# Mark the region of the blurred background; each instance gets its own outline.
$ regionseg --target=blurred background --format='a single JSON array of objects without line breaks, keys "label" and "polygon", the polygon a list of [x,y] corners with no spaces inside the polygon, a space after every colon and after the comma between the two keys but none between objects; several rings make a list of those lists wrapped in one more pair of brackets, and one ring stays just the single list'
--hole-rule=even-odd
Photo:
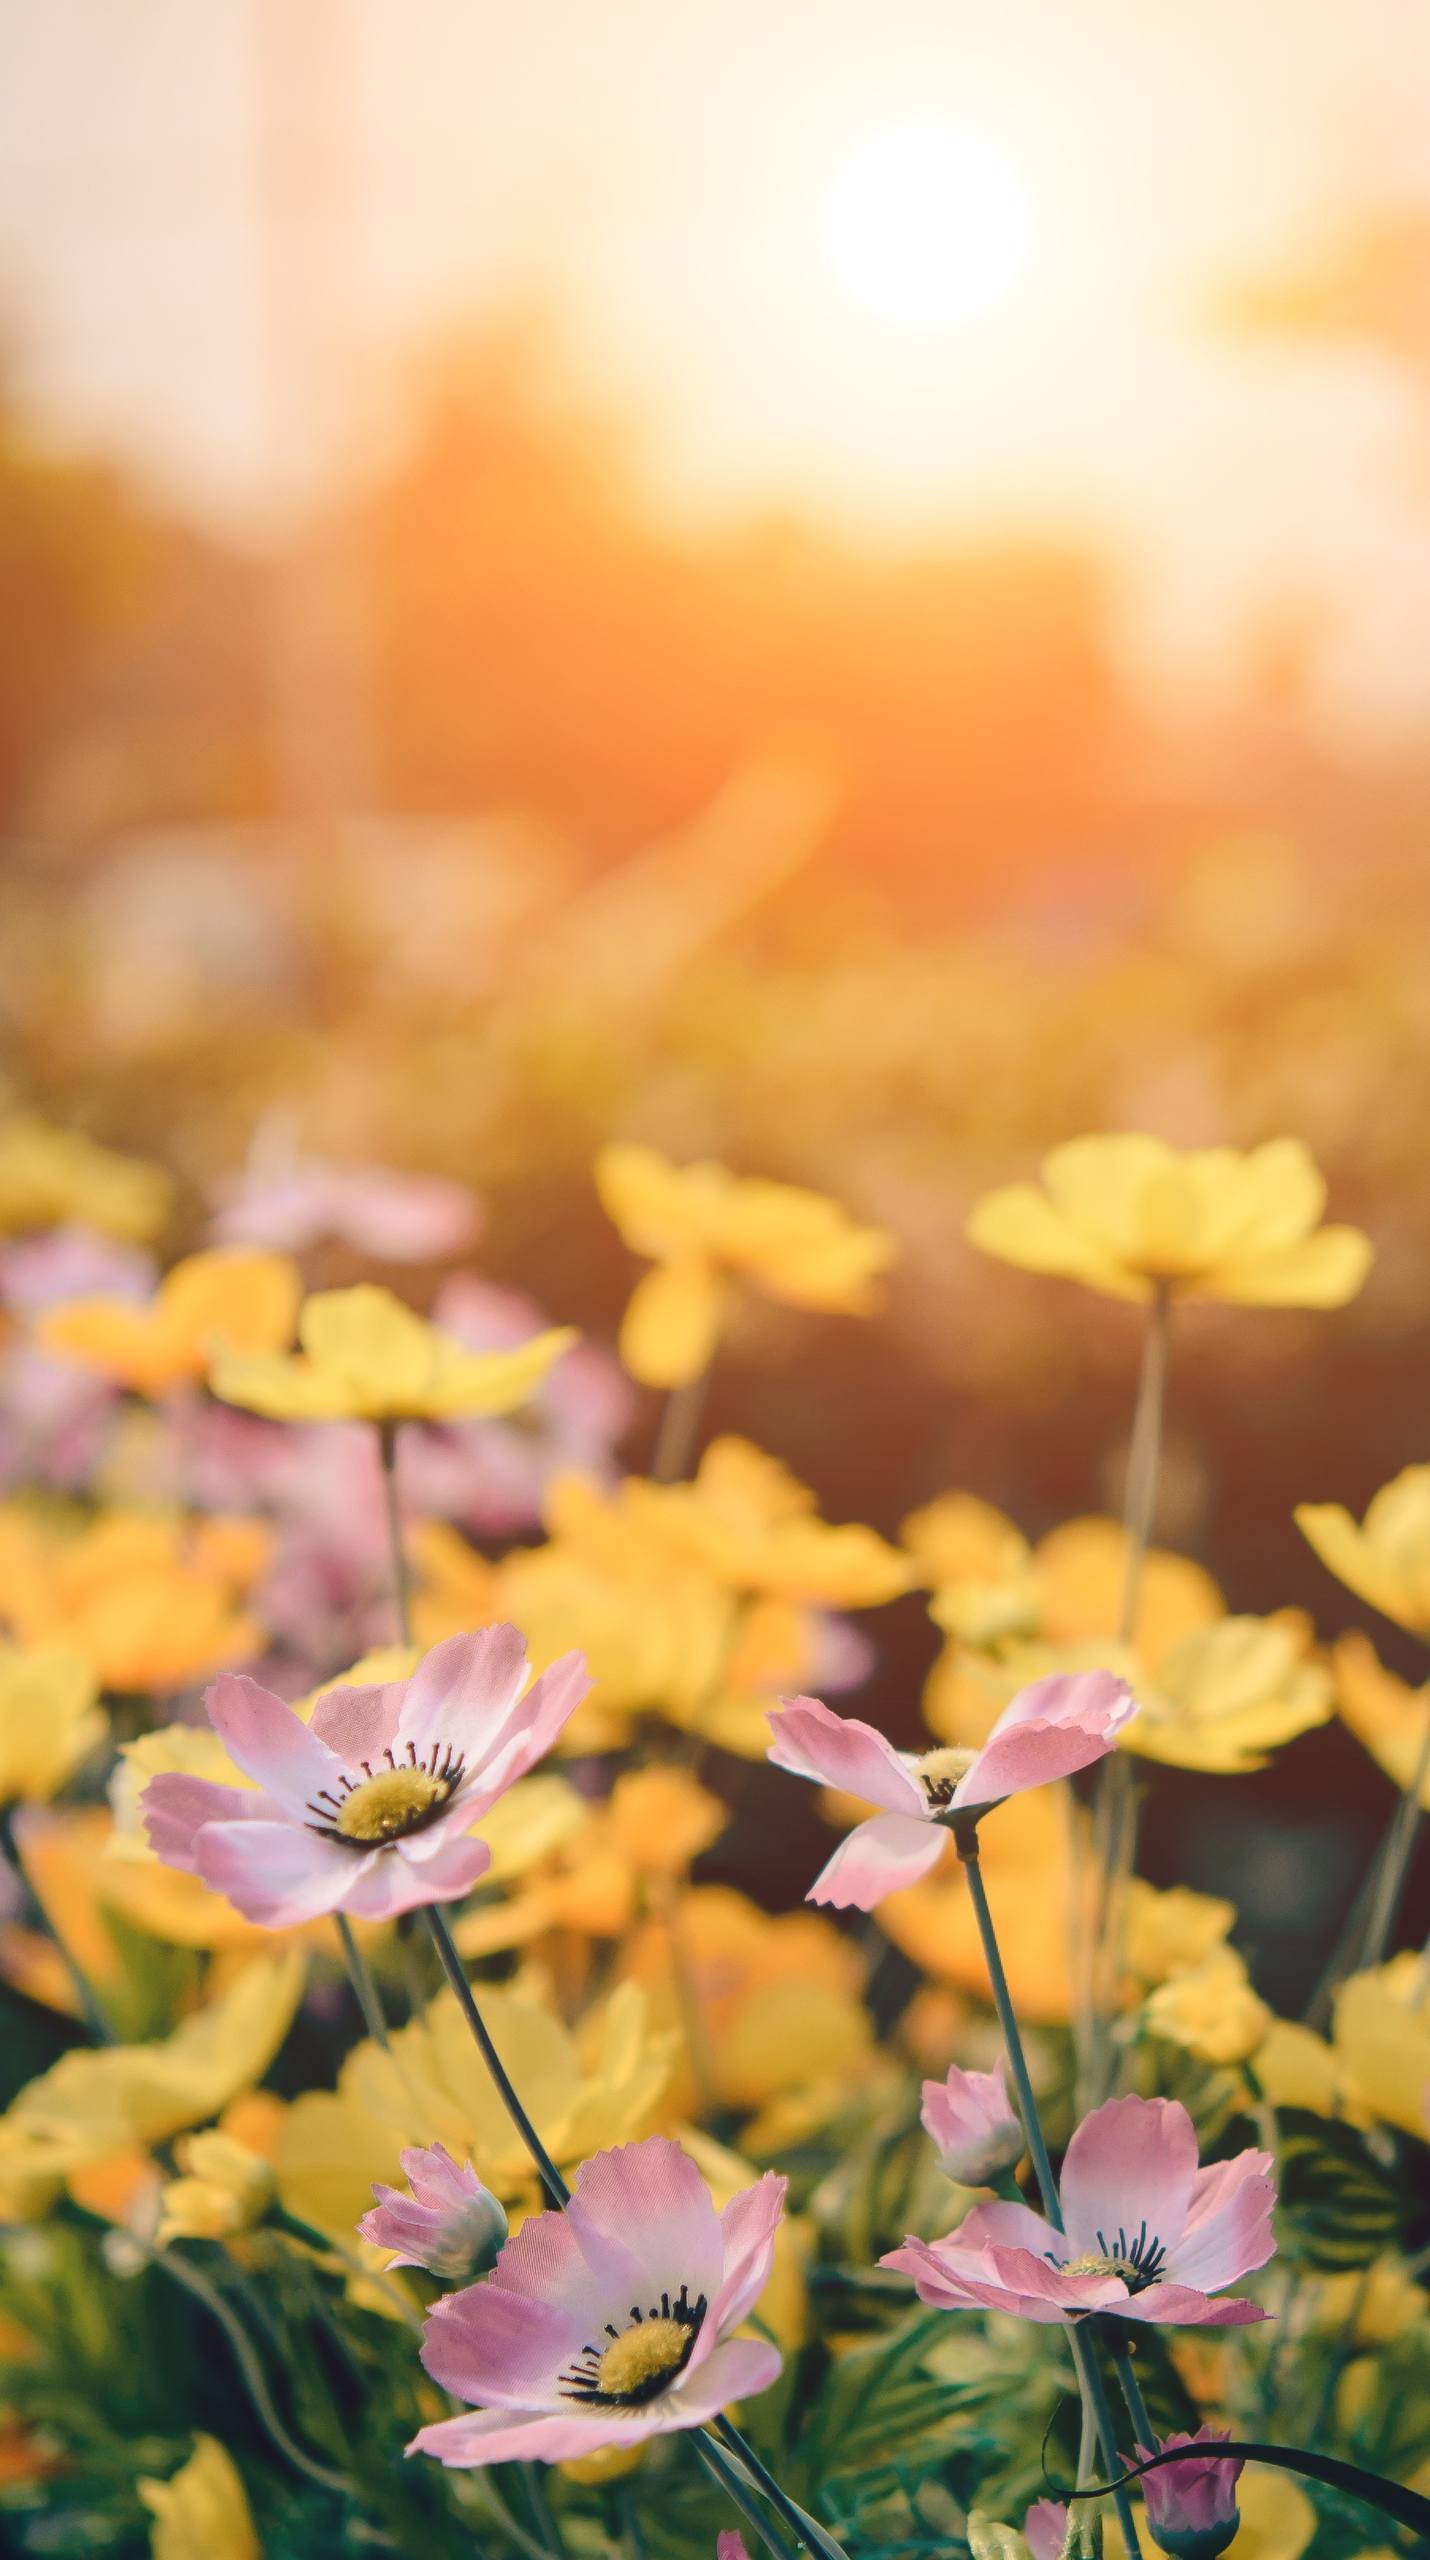
[{"label": "blurred background", "polygon": [[[953,1485],[991,1497],[1029,1530],[1117,1500],[1138,1341],[1135,1312],[979,1261],[960,1240],[970,1200],[1082,1129],[1139,1126],[1185,1144],[1304,1135],[1379,1256],[1363,1299],[1336,1317],[1194,1309],[1179,1330],[1160,1536],[1208,1561],[1239,1609],[1303,1603],[1330,1636],[1359,1616],[1293,1530],[1296,1499],[1364,1499],[1426,1444],[1430,1241],[1430,55],[1417,2],[1010,0],[729,0],[718,10],[613,0],[0,0],[0,1022],[8,1095],[172,1168],[193,1242],[217,1181],[270,1141],[460,1176],[484,1197],[483,1267],[609,1337],[634,1270],[596,1208],[590,1157],[613,1134],[815,1185],[897,1231],[905,1250],[881,1321],[753,1317],[717,1378],[711,1418],[785,1454],[835,1516],[882,1526]],[[1391,1790],[1334,1728],[1293,1745],[1261,1781],[1185,1781],[1148,1854],[1213,1889],[1232,1871],[1274,1972],[1343,1905]],[[876,1712],[906,1731],[935,1638],[914,1601],[880,1614]]]}]

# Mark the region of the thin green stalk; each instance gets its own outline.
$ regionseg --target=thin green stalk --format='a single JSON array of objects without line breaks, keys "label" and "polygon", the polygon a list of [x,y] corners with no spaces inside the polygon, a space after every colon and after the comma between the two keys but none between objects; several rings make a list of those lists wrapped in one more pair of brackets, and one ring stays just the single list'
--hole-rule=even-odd
[{"label": "thin green stalk", "polygon": [[250,2338],[222,2296],[193,2265],[170,2250],[147,2243],[131,2232],[128,2236],[149,2260],[201,2302],[223,2329],[258,2416],[276,2449],[294,2469],[329,2491],[350,2495],[350,2483],[341,2475],[314,2460],[293,2440],[276,2411],[260,2364]]},{"label": "thin green stalk", "polygon": [[1158,2450],[1158,2441],[1141,2391],[1128,2341],[1115,2322],[1109,2320],[1098,2323],[1116,2373],[1134,2430],[1134,2447],[1136,2451],[1149,2453]]},{"label": "thin green stalk", "polygon": [[1430,1774],[1430,1687],[1426,1687],[1426,1724],[1415,1766],[1391,1818],[1379,1863],[1373,1899],[1359,1956],[1360,1967],[1365,1970],[1382,1962],[1405,1886],[1421,1818],[1421,1793]]},{"label": "thin green stalk", "polygon": [[839,2544],[783,2490],[779,2482],[728,2418],[721,2416],[713,2422],[713,2429],[750,2472],[787,2524],[816,2556],[816,2560],[847,2560],[847,2555]]},{"label": "thin green stalk", "polygon": [[408,1567],[403,1542],[397,1463],[399,1424],[391,1419],[377,1425],[392,1564],[394,1601],[400,1643],[411,1645],[410,1590]]},{"label": "thin green stalk", "polygon": [[1170,1293],[1165,1284],[1159,1284],[1150,1306],[1128,1453],[1123,1512],[1126,1545],[1117,1641],[1130,1645],[1134,1634],[1142,1571],[1154,1521],[1163,1434],[1170,1328]]},{"label": "thin green stalk", "polygon": [[747,2488],[732,2464],[716,2444],[703,2432],[693,2436],[694,2449],[710,2476],[719,2483],[776,2560],[797,2560],[797,2556]]},{"label": "thin green stalk", "polygon": [[[1023,2126],[1047,2220],[1059,2234],[1065,2229],[1061,2203],[981,1873],[976,1822],[954,1821],[955,1844],[967,1878],[997,2014],[1015,2084]],[[1087,2341],[1074,2321],[1068,2323],[1068,2336],[1085,2412],[1090,2412],[1109,2478],[1118,2472],[1115,2431],[1103,2386]],[[1131,2507],[1125,2491],[1120,2489],[1113,2495],[1130,2560],[1140,2560],[1140,2549]]]},{"label": "thin green stalk", "polygon": [[[482,2018],[457,1949],[438,1905],[427,1905],[423,1914],[445,1975],[515,2127],[529,2153],[551,2203],[559,2210],[570,2202],[570,2189],[525,2111]],[[817,2560],[844,2560],[844,2555],[816,2523],[801,2519],[800,2513],[730,2423],[723,2419],[716,2422],[726,2444],[761,2482],[772,2501]],[[696,2451],[735,2497],[737,2488],[727,2457],[706,2434],[696,2438]],[[788,2560],[787,2548],[763,2520],[759,2526],[771,2548]],[[742,2496],[736,2500],[749,2513]]]},{"label": "thin green stalk", "polygon": [[690,1472],[711,1375],[709,1363],[695,1377],[669,1391],[661,1416],[650,1472],[651,1480],[658,1483],[682,1482]]},{"label": "thin green stalk", "polygon": [[350,1921],[345,1912],[337,1911],[335,1918],[345,1964],[369,2034],[384,2052],[390,2052],[389,2037],[376,1985],[359,1947]]}]

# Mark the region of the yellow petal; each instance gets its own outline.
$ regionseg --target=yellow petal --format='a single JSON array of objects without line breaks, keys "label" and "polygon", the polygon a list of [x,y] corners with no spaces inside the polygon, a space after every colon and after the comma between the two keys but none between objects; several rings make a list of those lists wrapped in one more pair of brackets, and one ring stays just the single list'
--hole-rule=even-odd
[{"label": "yellow petal", "polygon": [[1075,1227],[1034,1185],[1017,1184],[994,1192],[977,1204],[964,1226],[967,1240],[981,1250],[1027,1271],[1076,1280],[1103,1293],[1130,1299],[1149,1299],[1153,1290],[1150,1281],[1126,1269],[1103,1247]]},{"label": "yellow petal", "polygon": [[428,1324],[387,1289],[372,1283],[351,1288],[315,1293],[305,1301],[299,1319],[299,1341],[316,1370],[340,1384],[350,1398],[350,1411],[372,1415],[419,1413],[433,1372],[436,1337]]},{"label": "yellow petal", "polygon": [[614,1141],[601,1149],[595,1161],[595,1179],[602,1205],[629,1249],[656,1262],[682,1258],[705,1248],[732,1178],[721,1168],[702,1163],[679,1169],[652,1147]]},{"label": "yellow petal", "polygon": [[286,1255],[234,1249],[199,1253],[176,1266],[160,1286],[158,1307],[166,1328],[190,1345],[199,1361],[206,1361],[217,1345],[240,1354],[275,1350],[291,1338],[301,1295],[301,1274]]},{"label": "yellow petal", "polygon": [[[1430,1704],[1430,1690],[1401,1681],[1381,1664],[1368,1638],[1358,1631],[1342,1637],[1331,1650],[1341,1718],[1401,1791],[1407,1789],[1422,1766]],[[1420,1804],[1430,1813],[1430,1771],[1426,1771],[1420,1785]]]},{"label": "yellow petal", "polygon": [[[1301,1504],[1294,1509],[1296,1522],[1323,1563],[1356,1595],[1411,1632],[1430,1631],[1430,1540],[1420,1576],[1412,1579],[1405,1570],[1404,1559],[1389,1546],[1368,1536],[1340,1504]],[[1422,1577],[1428,1585],[1422,1592]]]},{"label": "yellow petal", "polygon": [[1342,1306],[1358,1295],[1373,1261],[1373,1247],[1364,1232],[1349,1226],[1330,1226],[1317,1231],[1300,1244],[1217,1265],[1198,1284],[1200,1293],[1240,1304],[1328,1309]]},{"label": "yellow petal", "polygon": [[473,1354],[437,1334],[438,1349],[433,1377],[420,1411],[431,1418],[472,1418],[504,1415],[529,1402],[559,1359],[580,1339],[575,1328],[559,1327],[542,1331],[509,1350]]},{"label": "yellow petal", "polygon": [[709,1262],[693,1256],[681,1261],[659,1264],[638,1283],[627,1306],[619,1337],[622,1361],[633,1376],[647,1386],[669,1388],[689,1383],[707,1368],[716,1350],[725,1304],[724,1289]]},{"label": "yellow petal", "polygon": [[365,1411],[337,1376],[321,1371],[303,1357],[277,1355],[250,1357],[220,1354],[214,1363],[209,1382],[213,1394],[221,1400],[274,1420],[307,1421],[353,1418]]},{"label": "yellow petal", "polygon": [[1333,2036],[1336,2054],[1360,2097],[1381,2120],[1416,2136],[1423,2142],[1430,2138],[1430,2012],[1419,2004],[1421,1958],[1409,1951],[1380,1967],[1352,1976],[1335,1994]]},{"label": "yellow petal", "polygon": [[199,2434],[190,2460],[168,2480],[142,2478],[136,2483],[140,2499],[155,2518],[151,2540],[152,2560],[263,2560],[240,2474],[224,2447],[214,2437]]}]

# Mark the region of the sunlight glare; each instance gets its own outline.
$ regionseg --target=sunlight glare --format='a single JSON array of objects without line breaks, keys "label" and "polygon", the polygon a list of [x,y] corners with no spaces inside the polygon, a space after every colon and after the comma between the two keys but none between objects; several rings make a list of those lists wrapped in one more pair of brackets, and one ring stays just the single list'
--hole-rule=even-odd
[{"label": "sunlight glare", "polygon": [[936,329],[971,318],[999,300],[1015,282],[1026,260],[1032,227],[1029,203],[1017,171],[999,146],[977,132],[940,120],[921,120],[890,127],[870,137],[847,161],[831,190],[826,217],[826,246],[836,273],[848,291],[878,317],[908,328]]}]

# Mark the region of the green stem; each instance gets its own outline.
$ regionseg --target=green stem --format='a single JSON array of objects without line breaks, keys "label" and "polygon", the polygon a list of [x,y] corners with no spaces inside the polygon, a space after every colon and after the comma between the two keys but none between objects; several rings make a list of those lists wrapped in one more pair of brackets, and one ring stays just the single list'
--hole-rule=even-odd
[{"label": "green stem", "polygon": [[776,2560],[798,2560],[783,2536],[771,2522],[723,2452],[703,2432],[693,2436],[694,2449],[709,2475],[721,2485]]},{"label": "green stem", "polygon": [[398,1422],[389,1419],[377,1425],[392,1565],[394,1600],[400,1641],[404,1646],[412,1643],[409,1575],[402,1534],[402,1519],[397,1474]]},{"label": "green stem", "polygon": [[[967,1879],[998,2017],[1015,2085],[1024,2130],[1047,2220],[1060,2235],[1065,2229],[1061,2203],[981,1873],[976,1821],[954,1821],[954,1842]],[[1068,2322],[1068,2336],[1085,2412],[1090,2412],[1109,2477],[1118,2470],[1115,2434],[1106,2394],[1085,2336],[1074,2321]],[[1130,2560],[1140,2560],[1140,2547],[1130,2504],[1123,2489],[1114,2498]]]},{"label": "green stem", "polygon": [[1123,1512],[1126,1543],[1117,1641],[1130,1646],[1134,1635],[1142,1571],[1154,1521],[1163,1432],[1169,1344],[1170,1294],[1165,1284],[1158,1285],[1150,1306],[1128,1453]]},{"label": "green stem", "polygon": [[277,2450],[293,2468],[325,2489],[346,2495],[351,2491],[347,2479],[309,2457],[293,2440],[277,2413],[251,2340],[221,2295],[195,2267],[171,2251],[142,2241],[132,2232],[128,2235],[151,2261],[202,2303],[223,2329],[260,2420]]},{"label": "green stem", "polygon": [[375,1982],[358,1945],[350,1920],[344,1912],[334,1914],[345,1964],[369,2034],[384,2052],[390,2052],[388,2032]]},{"label": "green stem", "polygon": [[663,1409],[650,1471],[652,1481],[658,1483],[682,1482],[689,1475],[712,1371],[709,1364],[694,1377],[669,1392]]},{"label": "green stem", "polygon": [[847,2560],[847,2555],[839,2544],[783,2490],[779,2482],[730,2420],[722,2415],[713,2422],[713,2429],[749,2471],[783,2519],[818,2560]]},{"label": "green stem", "polygon": [[1380,1856],[1372,1903],[1358,1962],[1363,1970],[1378,1965],[1383,1959],[1403,1893],[1421,1817],[1421,1792],[1430,1774],[1430,1688],[1426,1688],[1426,1724],[1417,1761],[1392,1816]]},{"label": "green stem", "polygon": [[1135,2447],[1140,2452],[1152,2453],[1158,2449],[1158,2440],[1140,2388],[1129,2343],[1114,2321],[1099,2323],[1135,2432]]}]

